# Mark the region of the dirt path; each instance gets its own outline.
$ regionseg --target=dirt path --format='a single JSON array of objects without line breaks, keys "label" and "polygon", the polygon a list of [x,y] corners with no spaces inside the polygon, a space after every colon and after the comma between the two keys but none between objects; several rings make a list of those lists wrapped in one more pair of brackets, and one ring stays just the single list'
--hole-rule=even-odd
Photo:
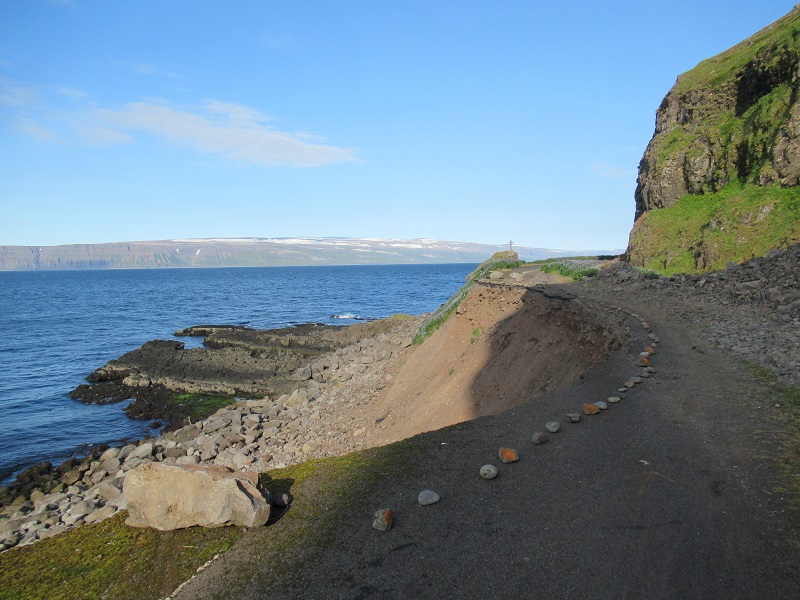
[{"label": "dirt path", "polygon": [[[270,528],[249,531],[242,542],[183,589],[179,598],[709,598],[790,598],[800,596],[800,551],[795,543],[797,516],[783,512],[784,500],[775,490],[776,426],[777,411],[770,387],[745,371],[735,354],[707,347],[703,330],[685,317],[682,307],[643,292],[573,284],[562,288],[580,302],[601,304],[608,315],[623,318],[631,339],[571,386],[501,413],[415,437],[415,463],[407,475],[401,470],[380,475],[374,495],[350,498],[345,508],[329,517],[337,522],[333,538],[315,560],[300,561],[276,580],[269,568]],[[640,321],[647,320],[660,340],[652,359],[656,372],[597,416],[583,416],[578,424],[563,423],[565,413],[579,412],[585,402],[605,400],[638,371],[639,354],[650,341]],[[396,510],[396,525],[390,532],[380,533],[369,527],[373,511],[388,506]],[[552,419],[562,421],[562,429],[541,446],[531,444],[530,435]],[[522,460],[505,466],[496,457],[500,445],[518,449]],[[419,507],[416,494],[427,487],[442,495],[441,503]],[[491,482],[478,478],[478,469],[487,462],[499,465],[500,476]],[[303,548],[290,549],[302,558]]]}]

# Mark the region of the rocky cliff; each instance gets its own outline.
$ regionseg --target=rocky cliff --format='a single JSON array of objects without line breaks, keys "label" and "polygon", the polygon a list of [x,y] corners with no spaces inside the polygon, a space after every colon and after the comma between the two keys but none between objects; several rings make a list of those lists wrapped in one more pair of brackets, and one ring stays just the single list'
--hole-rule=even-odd
[{"label": "rocky cliff", "polygon": [[796,7],[789,14],[726,52],[707,60],[680,76],[657,110],[655,132],[640,163],[635,199],[636,213],[628,251],[632,263],[662,271],[701,271],[724,266],[728,260],[740,261],[798,241],[800,167],[800,8]]}]

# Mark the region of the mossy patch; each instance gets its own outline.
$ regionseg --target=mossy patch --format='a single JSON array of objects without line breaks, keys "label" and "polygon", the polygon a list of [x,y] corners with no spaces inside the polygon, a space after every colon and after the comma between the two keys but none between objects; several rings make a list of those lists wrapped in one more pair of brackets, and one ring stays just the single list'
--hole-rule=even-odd
[{"label": "mossy patch", "polygon": [[128,513],[124,511],[98,524],[83,526],[31,545],[0,554],[0,600],[110,599],[132,600],[162,598],[169,594],[213,556],[230,548],[241,534],[241,528],[231,527],[212,529],[192,528],[169,532],[126,527],[123,522]]},{"label": "mossy patch", "polygon": [[780,439],[782,454],[780,458],[781,480],[778,491],[786,495],[786,503],[789,510],[800,513],[800,386],[790,386],[780,385],[775,374],[767,368],[757,364],[747,363],[748,370],[758,378],[769,383],[773,391],[773,397],[778,400],[777,405],[782,432]]},{"label": "mossy patch", "polygon": [[169,412],[190,418],[194,422],[201,420],[206,418],[218,410],[234,403],[236,399],[232,396],[222,396],[214,395],[185,393],[173,396],[172,400],[165,403],[165,407]]},{"label": "mossy patch", "polygon": [[290,492],[294,498],[291,508],[270,526],[251,529],[243,538],[243,528],[229,527],[210,529],[192,528],[168,532],[131,528],[124,525],[127,513],[123,512],[99,524],[84,526],[32,545],[0,554],[0,600],[69,599],[103,599],[147,600],[165,597],[196,572],[197,568],[217,554],[227,552],[237,541],[244,545],[244,552],[260,555],[259,561],[237,561],[236,571],[224,574],[231,579],[225,586],[245,585],[255,577],[291,582],[310,559],[333,544],[338,523],[336,516],[352,503],[353,497],[367,497],[389,478],[406,475],[421,447],[415,439],[344,456],[315,460],[262,474],[261,481],[271,493]]}]

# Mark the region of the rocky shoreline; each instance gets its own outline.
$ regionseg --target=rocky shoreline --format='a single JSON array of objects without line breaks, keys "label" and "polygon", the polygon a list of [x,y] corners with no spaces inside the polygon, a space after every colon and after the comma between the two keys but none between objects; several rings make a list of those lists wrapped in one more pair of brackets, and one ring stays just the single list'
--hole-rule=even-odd
[{"label": "rocky shoreline", "polygon": [[[206,348],[183,350],[183,343],[156,340],[109,363],[90,375],[88,389],[101,384],[99,398],[107,402],[137,396],[148,410],[146,418],[172,416],[153,401],[152,387],[164,398],[172,398],[176,392],[242,393],[261,397],[233,402],[204,419],[166,430],[161,435],[117,448],[100,447],[82,460],[70,459],[56,467],[47,461],[22,472],[11,486],[0,488],[0,551],[26,545],[80,525],[101,521],[126,508],[121,485],[131,470],[147,462],[183,465],[214,465],[235,471],[277,468],[318,456],[346,453],[363,447],[365,426],[353,428],[350,421],[331,432],[328,418],[338,405],[354,406],[386,382],[383,373],[387,363],[399,361],[421,323],[421,318],[397,316],[388,319],[343,327],[312,325],[265,331],[223,326],[200,326],[177,333],[206,336]],[[239,366],[249,358],[248,364],[272,365],[271,376],[247,380]],[[189,375],[183,380],[174,375],[182,368]],[[360,392],[365,383],[370,393]],[[190,355],[188,362],[180,355]]]}]

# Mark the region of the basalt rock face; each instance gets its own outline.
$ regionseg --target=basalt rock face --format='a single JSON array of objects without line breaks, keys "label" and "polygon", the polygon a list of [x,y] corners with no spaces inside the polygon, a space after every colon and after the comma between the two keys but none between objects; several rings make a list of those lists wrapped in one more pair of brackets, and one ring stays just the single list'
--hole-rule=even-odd
[{"label": "basalt rock face", "polygon": [[701,194],[720,190],[733,180],[767,186],[796,186],[800,180],[800,48],[800,9],[795,8],[789,15],[724,53],[701,63],[693,70],[681,76],[657,109],[655,133],[640,163],[635,197],[637,219],[648,209],[669,207],[685,194]]},{"label": "basalt rock face", "polygon": [[[649,211],[668,208],[688,195],[710,197],[732,187],[751,188],[791,188],[800,185],[800,9],[796,7],[789,14],[726,52],[702,62],[692,70],[680,76],[657,110],[655,132],[640,163],[635,198],[636,204],[635,223],[628,250],[630,261],[640,266],[646,266],[656,251],[644,240],[648,232],[647,215]],[[710,220],[691,226],[698,229],[695,238],[700,239]],[[788,246],[793,240],[778,240],[778,245]],[[704,264],[695,264],[696,270],[704,270]]]}]

